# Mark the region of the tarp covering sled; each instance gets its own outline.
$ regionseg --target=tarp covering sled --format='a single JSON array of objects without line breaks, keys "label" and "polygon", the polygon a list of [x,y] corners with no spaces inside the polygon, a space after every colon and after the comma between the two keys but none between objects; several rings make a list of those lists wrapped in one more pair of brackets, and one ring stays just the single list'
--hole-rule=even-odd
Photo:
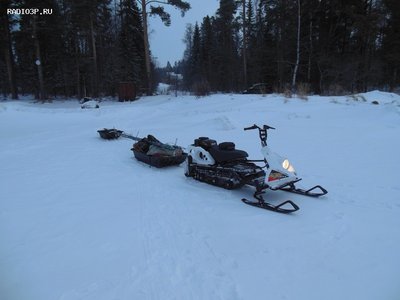
[{"label": "tarp covering sled", "polygon": [[165,167],[167,166],[178,165],[185,161],[187,155],[180,146],[174,145],[165,144],[161,142],[153,136],[149,135],[144,138],[135,137],[131,135],[125,133],[121,130],[115,129],[105,129],[97,130],[101,138],[109,140],[118,139],[119,137],[123,137],[131,139],[136,141],[131,149],[133,152],[136,159],[152,166],[159,168]]}]

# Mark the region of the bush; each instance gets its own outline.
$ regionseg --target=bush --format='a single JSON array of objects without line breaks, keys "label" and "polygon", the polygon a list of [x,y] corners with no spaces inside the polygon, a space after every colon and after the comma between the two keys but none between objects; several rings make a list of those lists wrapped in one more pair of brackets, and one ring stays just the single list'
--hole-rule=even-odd
[{"label": "bush", "polygon": [[297,96],[301,99],[305,100],[309,99],[307,97],[310,93],[310,84],[308,83],[299,83],[297,86]]},{"label": "bush", "polygon": [[342,96],[347,95],[350,93],[344,89],[340,84],[330,84],[328,90],[326,92],[327,95],[330,96]]},{"label": "bush", "polygon": [[292,90],[290,86],[290,85],[287,84],[284,88],[283,93],[285,98],[292,98]]},{"label": "bush", "polygon": [[366,102],[367,101],[363,95],[355,94],[354,95],[350,95],[347,97],[348,99],[349,100],[362,102]]}]

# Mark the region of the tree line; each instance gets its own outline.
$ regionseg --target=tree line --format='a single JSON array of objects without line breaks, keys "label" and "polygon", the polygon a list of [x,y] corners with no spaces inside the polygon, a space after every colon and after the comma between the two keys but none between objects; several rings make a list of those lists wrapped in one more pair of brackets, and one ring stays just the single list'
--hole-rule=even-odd
[{"label": "tree line", "polygon": [[[393,91],[400,84],[400,1],[396,0],[219,0],[219,7],[214,16],[205,16],[200,24],[188,25],[184,38],[186,49],[181,61],[174,63],[173,72],[183,74],[183,88],[193,92],[240,91],[256,83],[264,83],[267,88],[266,92],[299,92],[325,94],[333,94],[361,92],[377,88]],[[33,94],[39,99],[46,99],[57,96],[76,97],[116,96],[119,82],[133,82],[139,90],[151,94],[157,83],[157,75],[148,42],[147,19],[148,15],[157,15],[168,26],[171,22],[170,16],[164,9],[164,5],[171,5],[185,13],[190,7],[189,1],[175,0],[1,0],[0,8],[0,92],[18,99],[18,94]],[[22,14],[16,15],[7,13],[8,8],[32,8],[51,10],[51,14],[43,15]]]},{"label": "tree line", "polygon": [[256,83],[265,83],[270,91],[282,92],[287,91],[326,94],[338,94],[348,92],[361,92],[377,88],[392,90],[400,84],[400,1],[394,0],[221,0],[215,16],[206,16],[200,24],[188,25],[184,39],[187,47],[183,60],[175,67],[184,74],[184,84],[186,89],[194,91],[238,91]]},{"label": "tree line", "polygon": [[[148,41],[147,26],[147,15],[159,16],[167,26],[171,23],[170,16],[164,9],[165,4],[180,9],[183,13],[190,9],[189,3],[181,0],[70,0],[0,0],[0,90],[5,95],[11,94],[12,98],[17,99],[19,94],[34,94],[36,98],[44,100],[55,96],[78,97],[116,96],[119,82],[133,82],[138,90],[142,90],[149,95],[157,83],[152,79],[154,75],[154,66]],[[50,11],[50,14],[30,14],[28,8]],[[12,14],[10,9],[24,13]]]}]

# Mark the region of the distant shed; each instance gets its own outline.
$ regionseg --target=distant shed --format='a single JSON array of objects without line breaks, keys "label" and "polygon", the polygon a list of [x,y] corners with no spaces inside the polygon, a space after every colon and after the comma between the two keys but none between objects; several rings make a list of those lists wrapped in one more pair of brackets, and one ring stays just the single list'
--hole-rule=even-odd
[{"label": "distant shed", "polygon": [[135,83],[131,81],[127,82],[120,82],[119,85],[119,101],[132,101],[136,99],[137,92]]}]

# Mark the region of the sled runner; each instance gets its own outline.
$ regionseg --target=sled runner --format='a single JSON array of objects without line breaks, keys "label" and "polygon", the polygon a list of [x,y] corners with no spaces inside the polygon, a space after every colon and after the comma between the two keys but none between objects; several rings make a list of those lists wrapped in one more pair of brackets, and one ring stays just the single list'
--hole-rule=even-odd
[{"label": "sled runner", "polygon": [[[257,124],[243,129],[248,130],[258,129],[262,148],[263,160],[247,160],[248,154],[242,150],[235,149],[235,144],[230,142],[219,143],[218,145],[216,141],[207,137],[202,137],[195,139],[193,144],[188,147],[188,155],[185,166],[185,175],[200,181],[228,189],[235,189],[247,185],[252,186],[256,188],[254,195],[255,200],[242,199],[243,202],[249,205],[282,213],[289,213],[297,211],[299,208],[291,199],[277,205],[266,202],[262,195],[266,189],[276,190],[280,190],[313,197],[318,197],[327,194],[327,191],[322,187],[318,185],[306,190],[295,187],[295,183],[301,180],[297,175],[293,167],[288,160],[271,151],[267,144],[267,129],[276,129],[265,124],[261,129]],[[255,163],[262,162],[265,166],[260,166]]]},{"label": "sled runner", "polygon": [[105,129],[97,130],[101,138],[109,140],[117,139],[121,137],[127,138],[136,141],[131,149],[136,159],[152,166],[159,168],[165,167],[167,166],[178,165],[185,161],[187,154],[183,152],[182,147],[174,145],[165,144],[156,139],[154,136],[150,135],[144,138],[139,138],[125,133],[121,130],[115,129]]}]

